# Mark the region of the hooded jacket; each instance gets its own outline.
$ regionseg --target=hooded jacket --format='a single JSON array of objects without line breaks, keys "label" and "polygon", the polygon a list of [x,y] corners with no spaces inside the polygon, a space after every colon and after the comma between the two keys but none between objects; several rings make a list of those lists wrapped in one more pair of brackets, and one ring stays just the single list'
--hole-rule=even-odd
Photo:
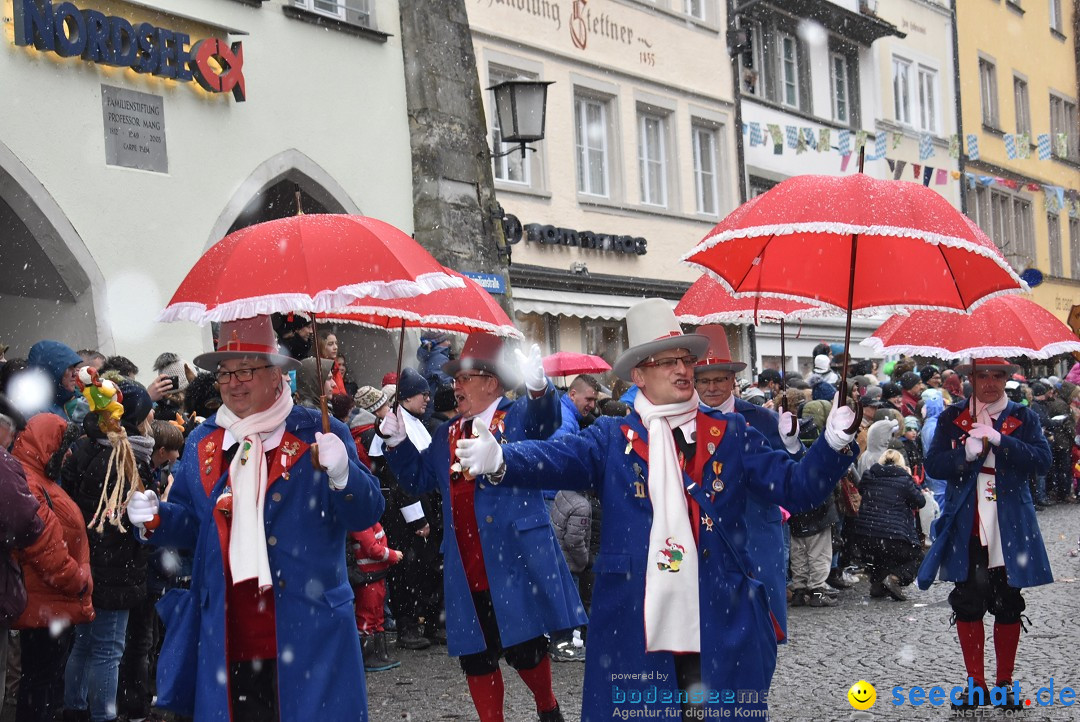
[{"label": "hooded jacket", "polygon": [[30,492],[22,465],[4,449],[0,447],[0,627],[5,627],[22,613],[26,603],[25,589],[18,566],[12,557],[11,550],[24,548],[34,543],[43,532],[44,526],[37,514],[38,502]]},{"label": "hooded jacket", "polygon": [[67,423],[53,414],[40,414],[30,420],[25,431],[16,440],[12,454],[23,466],[30,490],[39,502],[38,515],[45,527],[37,542],[16,554],[23,568],[27,597],[26,609],[12,627],[17,629],[48,627],[55,620],[77,625],[91,620],[95,617],[91,599],[92,584],[87,533],[81,511],[71,498],[45,472],[45,466],[60,447]]},{"label": "hooded jacket", "polygon": [[922,508],[927,501],[917,487],[910,473],[900,465],[874,463],[863,475],[858,485],[862,500],[858,515],[845,523],[851,525],[850,532],[870,537],[884,539],[903,539],[915,545],[918,541],[914,524],[913,510]]},{"label": "hooded jacket", "polygon": [[54,384],[54,394],[52,406],[45,410],[67,419],[71,417],[65,409],[65,405],[77,395],[77,391],[69,391],[61,385],[61,381],[67,369],[74,365],[82,364],[82,359],[74,350],[62,343],[50,340],[42,340],[32,346],[28,355],[27,360],[29,366],[42,369],[48,373]]}]

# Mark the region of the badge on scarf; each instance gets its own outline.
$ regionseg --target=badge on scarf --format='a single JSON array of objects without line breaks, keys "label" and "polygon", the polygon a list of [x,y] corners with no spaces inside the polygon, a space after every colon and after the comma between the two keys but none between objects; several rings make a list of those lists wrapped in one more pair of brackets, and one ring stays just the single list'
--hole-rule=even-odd
[{"label": "badge on scarf", "polygon": [[657,558],[657,566],[660,571],[666,571],[674,573],[678,572],[684,557],[685,547],[673,541],[671,537],[666,538],[666,548],[659,550]]}]

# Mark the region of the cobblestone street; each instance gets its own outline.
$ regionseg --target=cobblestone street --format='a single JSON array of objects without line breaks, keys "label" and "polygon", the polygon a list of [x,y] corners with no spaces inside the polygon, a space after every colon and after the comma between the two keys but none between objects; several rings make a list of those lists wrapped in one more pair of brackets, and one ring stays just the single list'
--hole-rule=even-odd
[{"label": "cobblestone street", "polygon": [[[951,687],[960,683],[964,666],[954,632],[948,623],[950,612],[946,599],[953,585],[939,583],[924,593],[910,586],[911,602],[869,599],[869,585],[865,582],[841,594],[841,603],[833,609],[792,608],[789,624],[791,641],[781,649],[770,698],[771,719],[783,721],[868,719],[877,720],[942,720],[954,718],[947,705],[893,706],[892,687]],[[1080,687],[1080,625],[1080,585],[1080,558],[1070,556],[1080,533],[1080,507],[1062,504],[1038,514],[1056,583],[1024,592],[1031,624],[1020,642],[1016,673],[1025,695],[1054,681],[1056,695],[1063,686]],[[393,671],[367,676],[371,722],[475,720],[475,713],[457,663],[446,656],[444,646],[421,652],[398,651],[403,667]],[[568,722],[579,721],[583,664],[553,664],[556,692]],[[509,722],[526,722],[536,719],[528,692],[515,673],[504,665]],[[846,699],[848,687],[863,678],[877,688],[878,701],[868,713],[854,713]],[[1018,712],[1015,717],[1036,722],[1080,719],[1080,706],[1068,708],[1059,705]],[[987,673],[990,678],[994,671],[992,629],[987,623]],[[983,719],[1008,719],[1005,712],[985,711]]]}]

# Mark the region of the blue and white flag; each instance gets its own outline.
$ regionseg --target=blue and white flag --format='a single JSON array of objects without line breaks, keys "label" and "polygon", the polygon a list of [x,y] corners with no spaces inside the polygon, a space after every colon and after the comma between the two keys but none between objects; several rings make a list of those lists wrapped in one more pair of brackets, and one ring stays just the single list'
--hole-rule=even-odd
[{"label": "blue and white flag", "polygon": [[927,133],[925,133],[920,136],[919,147],[919,156],[920,160],[926,160],[933,157],[935,153],[934,150],[931,135]]},{"label": "blue and white flag", "polygon": [[851,148],[851,132],[848,130],[840,130],[838,136],[838,149],[841,156],[850,155],[852,151]]},{"label": "blue and white flag", "polygon": [[973,134],[967,134],[967,155],[969,160],[976,161],[980,158],[979,152],[978,139],[977,135]]},{"label": "blue and white flag", "polygon": [[1049,160],[1051,157],[1051,137],[1049,133],[1042,133],[1037,135],[1038,157],[1039,160]]}]

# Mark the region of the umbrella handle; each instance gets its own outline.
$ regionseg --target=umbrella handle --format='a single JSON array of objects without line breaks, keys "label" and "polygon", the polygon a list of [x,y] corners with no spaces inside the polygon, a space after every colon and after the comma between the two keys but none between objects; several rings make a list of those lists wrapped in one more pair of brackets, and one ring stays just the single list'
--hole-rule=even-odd
[{"label": "umbrella handle", "polygon": [[[329,414],[326,396],[324,394],[320,396],[320,405],[322,421],[322,433],[330,433],[330,427]],[[318,449],[318,444],[313,444],[309,447],[313,464],[316,470],[323,471],[327,470],[320,464]]]},{"label": "umbrella handle", "polygon": [[854,398],[850,399],[855,414],[855,418],[851,425],[846,430],[846,434],[855,434],[861,425],[864,415],[864,408],[860,401]]},{"label": "umbrella handle", "polygon": [[[783,393],[780,398],[779,407],[781,413],[786,413],[788,410],[788,405],[787,394]],[[785,432],[787,436],[792,437],[796,436],[798,432],[798,424],[796,423],[790,432]]]}]

